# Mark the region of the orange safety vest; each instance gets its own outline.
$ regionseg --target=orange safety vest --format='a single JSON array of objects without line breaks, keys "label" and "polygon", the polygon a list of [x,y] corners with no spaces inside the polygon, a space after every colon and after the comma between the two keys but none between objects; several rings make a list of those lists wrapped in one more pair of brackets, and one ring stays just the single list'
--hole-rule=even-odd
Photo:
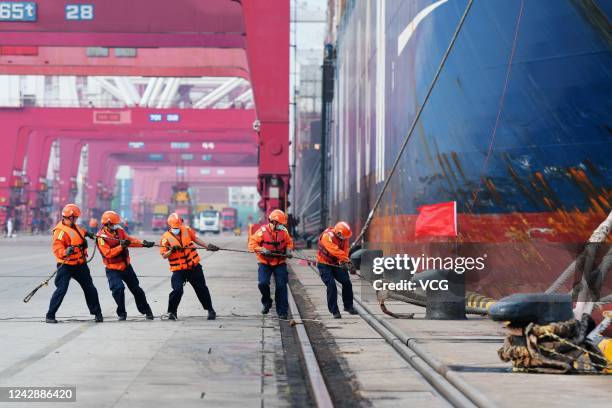
[{"label": "orange safety vest", "polygon": [[[285,230],[277,231],[274,235],[267,224],[259,228],[262,232],[262,238],[261,247],[265,248],[275,253],[285,253],[288,243],[288,235]],[[265,260],[267,264],[272,265],[280,264],[285,262],[284,258],[273,256],[266,256],[262,254],[257,254],[261,256],[260,260]]]},{"label": "orange safety vest", "polygon": [[324,234],[329,234],[331,238],[333,243],[339,247],[337,248],[343,249],[348,242],[342,242],[345,241],[336,236],[332,227],[329,227],[322,233],[318,241],[318,252],[317,257],[320,262],[331,265],[339,265],[340,261],[337,257],[333,255],[326,249],[322,243],[322,238],[326,235]]},{"label": "orange safety vest", "polygon": [[[84,240],[84,232],[79,230],[79,231],[65,225],[60,221],[53,230],[53,235],[55,238],[55,232],[59,231],[56,239],[63,243],[65,235],[69,237],[70,241],[69,245],[74,247],[74,253],[62,259],[56,256],[57,263],[63,263],[69,265],[80,265],[86,263],[87,253],[86,244]],[[80,227],[76,226],[74,227],[78,228]]]},{"label": "orange safety vest", "polygon": [[[106,268],[116,270],[124,270],[130,263],[129,251],[127,247],[117,256],[108,258],[104,256],[103,252],[98,241],[98,247]],[[127,240],[129,238],[123,229],[118,229],[116,236],[108,235],[102,230],[99,231],[98,236],[105,238],[103,243],[112,249],[120,245],[119,240]]]},{"label": "orange safety vest", "polygon": [[180,226],[181,231],[180,238],[178,238],[169,231],[165,232],[162,237],[161,245],[170,248],[174,246],[189,247],[194,249],[186,249],[173,251],[168,258],[170,269],[172,272],[194,268],[200,261],[200,257],[189,233],[188,227]]}]

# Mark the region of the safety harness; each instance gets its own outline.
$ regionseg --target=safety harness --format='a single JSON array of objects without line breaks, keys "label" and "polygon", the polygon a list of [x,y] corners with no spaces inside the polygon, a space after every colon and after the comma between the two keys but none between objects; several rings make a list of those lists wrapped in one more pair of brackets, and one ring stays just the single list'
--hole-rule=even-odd
[{"label": "safety harness", "polygon": [[[104,256],[102,249],[101,250],[99,241],[97,241],[97,245],[100,250],[104,263],[109,269],[113,269],[113,266],[121,264],[129,265],[129,252],[128,248],[124,248],[122,252],[116,256],[108,258]],[[114,237],[107,237],[103,229],[97,234],[111,249],[116,247],[120,245],[120,240],[127,240],[128,236],[123,229],[118,229]],[[111,239],[104,239],[109,238]]]},{"label": "safety harness", "polygon": [[170,248],[174,246],[178,246],[184,248],[172,252],[168,259],[171,272],[182,270],[190,269],[196,266],[200,262],[200,258],[196,248],[190,237],[188,228],[181,227],[181,233],[180,237],[177,237],[169,231],[165,232],[162,238],[162,244],[165,246]]},{"label": "safety harness", "polygon": [[332,242],[340,248],[343,248],[344,243],[334,232],[333,228],[329,227],[321,235],[318,242],[318,247],[319,255],[323,260],[324,263],[334,265],[339,265],[340,262],[338,258],[331,254],[325,247],[322,242],[322,240],[327,233],[332,238]]},{"label": "safety harness", "polygon": [[[276,233],[271,232],[267,225],[261,226],[262,236],[261,246],[276,254],[280,254],[284,253],[287,247],[287,232],[284,230],[276,231]],[[277,260],[279,259],[277,255],[273,255],[269,256],[267,255],[261,254],[265,259],[272,260]]]},{"label": "safety harness", "polygon": [[75,248],[75,253],[68,255],[63,259],[58,259],[58,263],[62,262],[68,265],[76,265],[87,262],[87,242],[76,226],[73,228],[66,226],[61,222],[56,225],[52,232],[53,236],[56,230],[60,231],[57,238],[62,241],[65,233],[70,239],[70,245]]}]

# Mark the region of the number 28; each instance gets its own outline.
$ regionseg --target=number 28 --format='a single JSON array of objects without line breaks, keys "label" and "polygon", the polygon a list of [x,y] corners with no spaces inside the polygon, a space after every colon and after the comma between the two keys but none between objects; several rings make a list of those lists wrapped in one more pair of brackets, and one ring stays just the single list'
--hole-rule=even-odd
[{"label": "number 28", "polygon": [[94,9],[93,5],[89,4],[72,4],[70,5],[66,5],[65,12],[66,10],[66,20],[93,20],[94,16]]}]

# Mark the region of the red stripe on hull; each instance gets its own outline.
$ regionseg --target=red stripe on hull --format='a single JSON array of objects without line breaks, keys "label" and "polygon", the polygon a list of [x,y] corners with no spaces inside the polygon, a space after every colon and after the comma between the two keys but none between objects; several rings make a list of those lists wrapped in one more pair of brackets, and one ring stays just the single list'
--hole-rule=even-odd
[{"label": "red stripe on hull", "polygon": [[[482,215],[458,214],[458,240],[446,238],[415,238],[414,232],[417,215],[392,215],[375,217],[368,234],[367,248],[382,249],[385,256],[400,254],[435,256],[485,257],[486,268],[481,271],[466,271],[467,289],[497,299],[515,293],[544,292],[576,258],[594,230],[606,217],[605,213],[560,212]],[[609,273],[602,286],[601,295],[606,296],[612,293],[612,274]],[[580,274],[564,283],[561,291],[567,294]],[[598,265],[610,245],[600,249],[596,263]],[[608,304],[605,309],[612,310],[612,304]],[[600,313],[596,311],[595,316],[601,317]],[[612,242],[608,237],[607,245]],[[446,245],[456,243],[460,245]]]}]

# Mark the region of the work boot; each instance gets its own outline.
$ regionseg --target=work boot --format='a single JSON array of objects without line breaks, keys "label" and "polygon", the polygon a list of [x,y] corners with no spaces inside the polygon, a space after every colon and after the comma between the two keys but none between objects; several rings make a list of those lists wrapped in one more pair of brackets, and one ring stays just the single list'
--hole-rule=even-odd
[{"label": "work boot", "polygon": [[123,315],[118,315],[118,321],[125,321],[127,318],[127,314],[121,314]]},{"label": "work boot", "polygon": [[175,320],[173,321],[177,320],[177,315],[175,313],[169,312],[168,315],[168,320]]},{"label": "work boot", "polygon": [[344,311],[345,311],[350,314],[353,315],[358,315],[358,312],[353,308],[355,307],[351,307],[347,308],[345,306]]},{"label": "work boot", "polygon": [[51,323],[55,324],[59,322],[54,318],[46,318],[45,322],[47,323]]},{"label": "work boot", "polygon": [[215,320],[216,318],[216,312],[214,310],[210,310],[209,309],[208,314],[207,320]]},{"label": "work boot", "polygon": [[341,319],[342,317],[340,313],[338,312],[339,313],[334,313],[333,316],[335,319]]},{"label": "work boot", "polygon": [[262,309],[261,313],[265,315],[268,314],[272,305],[271,302],[270,304],[264,305]]},{"label": "work boot", "polygon": [[281,320],[286,320],[288,319],[288,315],[286,314],[282,314],[278,315],[278,318]]},{"label": "work boot", "polygon": [[104,322],[103,321],[103,317],[102,313],[99,313],[95,315],[95,322],[98,323]]},{"label": "work boot", "polygon": [[149,310],[146,314],[146,316],[145,314],[147,320],[154,320],[154,316],[151,310]]}]

